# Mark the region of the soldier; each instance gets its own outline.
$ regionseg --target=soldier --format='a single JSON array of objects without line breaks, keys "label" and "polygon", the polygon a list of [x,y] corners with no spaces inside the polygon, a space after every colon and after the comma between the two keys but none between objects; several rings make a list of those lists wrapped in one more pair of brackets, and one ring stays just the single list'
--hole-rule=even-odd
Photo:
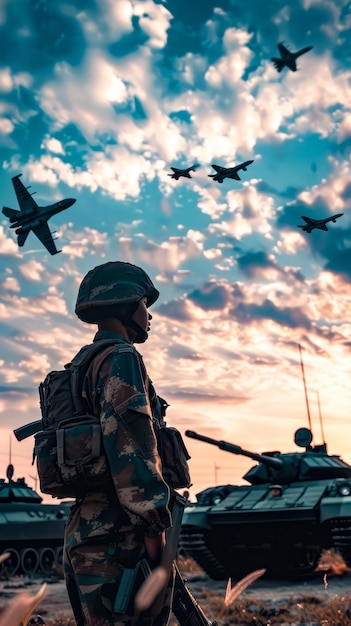
[{"label": "soldier", "polygon": [[97,266],[84,277],[79,289],[75,312],[82,321],[99,326],[93,342],[116,338],[116,345],[102,348],[89,367],[83,381],[82,395],[90,413],[100,416],[104,452],[111,474],[111,480],[104,490],[91,490],[73,506],[65,531],[64,563],[66,584],[77,625],[112,626],[117,624],[123,626],[164,626],[168,622],[172,597],[173,579],[169,584],[162,613],[155,619],[145,613],[139,616],[134,613],[118,615],[113,613],[113,605],[124,568],[133,568],[145,556],[152,567],[158,564],[165,541],[165,530],[172,525],[169,507],[170,491],[162,475],[161,461],[158,453],[150,406],[149,381],[142,357],[132,344],[147,340],[151,317],[147,309],[158,299],[159,293],[144,270],[131,264],[117,261]]}]

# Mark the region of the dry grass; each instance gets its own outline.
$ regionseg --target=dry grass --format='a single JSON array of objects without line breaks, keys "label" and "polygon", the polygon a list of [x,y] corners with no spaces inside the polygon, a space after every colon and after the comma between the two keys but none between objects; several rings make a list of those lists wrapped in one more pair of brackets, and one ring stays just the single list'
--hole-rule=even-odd
[{"label": "dry grass", "polygon": [[[297,603],[292,600],[279,603],[273,607],[258,599],[251,599],[237,600],[233,607],[229,608],[223,617],[219,622],[219,626],[235,625],[240,626],[267,626],[279,624],[309,625],[310,626],[319,624],[325,626],[350,626],[351,622],[351,594],[347,597],[333,597],[327,604],[312,596],[301,597]],[[204,598],[197,598],[208,617],[214,618],[222,605],[222,599],[209,591]]]},{"label": "dry grass", "polygon": [[[223,612],[223,606],[225,591],[219,592],[213,588],[210,582],[205,584],[195,596],[208,618],[212,620],[221,615],[217,626],[273,626],[278,624],[286,626],[291,625],[298,626],[351,626],[351,581],[350,584],[350,594],[321,598],[309,593],[297,594],[275,601],[262,601],[257,593],[244,594],[235,599],[232,605]],[[319,569],[321,573],[325,572],[328,577],[334,575],[340,576],[349,572],[341,557],[332,551],[328,551],[323,556],[319,565]],[[45,626],[75,626],[75,622],[72,617],[68,616],[68,610],[62,610],[62,618],[56,619],[50,618],[49,612],[39,607],[39,611],[45,621]],[[178,563],[179,568],[185,578],[203,575],[203,571],[193,560],[180,557]],[[176,619],[172,616],[169,626],[177,626]],[[254,583],[252,589],[254,591]],[[6,626],[14,626],[10,624]]]},{"label": "dry grass", "polygon": [[[260,600],[258,594],[250,597],[240,596],[235,600],[232,606],[228,607],[218,622],[218,626],[273,626],[278,624],[286,626],[290,624],[296,626],[351,626],[351,582],[350,585],[350,593],[342,596],[337,595],[323,600],[315,595],[306,593],[299,596],[298,601],[295,596],[273,603]],[[201,593],[196,595],[197,600],[203,609],[208,618],[214,619],[222,612],[224,594],[220,595],[217,592],[205,586]],[[342,576],[350,571],[339,554],[330,549],[324,553],[319,563],[318,571],[328,573],[327,576]],[[200,567],[191,559],[180,558],[179,563],[179,569],[185,575],[199,575],[203,573]],[[177,622],[173,622],[169,626],[176,626]]]},{"label": "dry grass", "polygon": [[326,550],[323,552],[318,565],[318,571],[326,571],[332,574],[336,575],[340,575],[344,574],[350,570],[346,565],[344,561],[339,553],[332,549],[330,550]]},{"label": "dry grass", "polygon": [[36,594],[32,595],[26,592],[21,592],[14,598],[8,604],[0,616],[0,626],[27,626],[29,623],[35,609],[39,606],[46,594],[46,585],[45,582]]}]

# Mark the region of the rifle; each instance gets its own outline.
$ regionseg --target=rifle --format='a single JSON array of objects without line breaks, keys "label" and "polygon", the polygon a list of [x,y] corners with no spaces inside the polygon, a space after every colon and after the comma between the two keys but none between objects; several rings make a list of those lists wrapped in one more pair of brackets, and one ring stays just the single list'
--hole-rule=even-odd
[{"label": "rifle", "polygon": [[18,428],[13,431],[18,441],[22,441],[22,440],[43,430],[43,427],[42,420],[36,420]]},{"label": "rifle", "polygon": [[185,584],[175,562],[177,551],[183,511],[187,500],[176,492],[173,492],[172,521],[172,527],[166,531],[166,543],[162,555],[160,566],[152,570],[145,558],[133,569],[124,569],[121,581],[114,604],[113,611],[118,614],[133,610],[133,603],[140,612],[145,611],[155,617],[161,613],[166,587],[173,570],[175,571],[175,577],[172,610],[176,618],[181,626],[217,626],[217,622],[209,620]]},{"label": "rifle", "polygon": [[206,616],[198,603],[185,584],[183,580],[176,564],[174,564],[175,568],[175,582],[172,606],[172,610],[176,618],[181,626],[217,626],[217,622],[214,620],[209,620]]}]

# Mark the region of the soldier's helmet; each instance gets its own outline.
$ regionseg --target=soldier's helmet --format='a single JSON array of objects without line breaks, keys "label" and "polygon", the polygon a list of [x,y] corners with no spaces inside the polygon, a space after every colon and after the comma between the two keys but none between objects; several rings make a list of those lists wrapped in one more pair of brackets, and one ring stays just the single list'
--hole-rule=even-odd
[{"label": "soldier's helmet", "polygon": [[89,271],[83,279],[79,289],[75,308],[75,312],[82,321],[89,323],[97,323],[106,315],[106,311],[111,310],[117,305],[130,305],[138,302],[141,298],[146,297],[148,308],[159,298],[159,292],[155,287],[149,277],[143,269],[127,262],[116,261],[106,263],[98,266]]}]

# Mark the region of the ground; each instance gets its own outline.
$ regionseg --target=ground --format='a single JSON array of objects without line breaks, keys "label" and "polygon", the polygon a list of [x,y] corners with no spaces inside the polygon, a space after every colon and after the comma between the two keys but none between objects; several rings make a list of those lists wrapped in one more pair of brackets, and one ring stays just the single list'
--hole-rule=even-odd
[{"label": "ground", "polygon": [[[242,592],[230,607],[225,608],[223,604],[227,581],[213,581],[190,559],[180,559],[179,564],[183,576],[187,581],[187,585],[211,621],[217,618],[220,626],[230,624],[243,624],[257,626],[265,626],[276,624],[285,624],[316,626],[320,624],[324,626],[351,626],[351,572],[346,568],[341,559],[333,554],[332,563],[322,562],[318,571],[307,581],[296,582],[267,580],[261,577]],[[48,592],[37,611],[42,616],[46,626],[71,626],[75,624],[63,580],[49,578],[46,582]],[[18,577],[8,581],[0,581],[0,608],[4,607],[15,595],[24,590],[34,595],[43,583],[43,578],[31,580]],[[170,626],[177,624],[176,620],[172,617]]]}]

